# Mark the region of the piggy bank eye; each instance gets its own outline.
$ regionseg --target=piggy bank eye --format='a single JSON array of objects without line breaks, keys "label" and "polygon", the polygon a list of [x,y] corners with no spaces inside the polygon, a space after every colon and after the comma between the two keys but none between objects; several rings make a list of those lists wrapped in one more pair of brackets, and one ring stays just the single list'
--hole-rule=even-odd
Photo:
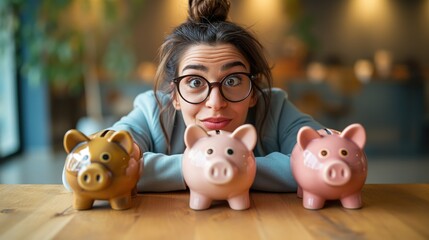
[{"label": "piggy bank eye", "polygon": [[208,150],[207,148],[207,154],[209,155],[213,154],[213,149],[209,148]]},{"label": "piggy bank eye", "polygon": [[320,157],[325,158],[328,154],[328,150],[324,149],[320,151],[319,155]]},{"label": "piggy bank eye", "polygon": [[345,149],[340,149],[340,155],[344,157],[346,157],[348,155],[348,151]]},{"label": "piggy bank eye", "polygon": [[228,148],[226,152],[228,156],[229,155],[233,155],[234,154],[234,150],[230,148]]},{"label": "piggy bank eye", "polygon": [[109,161],[111,157],[109,153],[105,152],[100,155],[100,159],[104,161]]}]

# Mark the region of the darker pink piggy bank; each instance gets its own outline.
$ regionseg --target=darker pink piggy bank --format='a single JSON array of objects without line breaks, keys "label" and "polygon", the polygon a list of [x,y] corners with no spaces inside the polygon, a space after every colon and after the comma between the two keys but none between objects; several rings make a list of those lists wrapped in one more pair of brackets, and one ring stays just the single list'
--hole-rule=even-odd
[{"label": "darker pink piggy bank", "polygon": [[292,173],[298,184],[298,196],[303,198],[303,206],[308,209],[319,209],[324,207],[325,200],[340,200],[344,208],[353,209],[362,207],[361,194],[361,190],[366,180],[367,174],[367,160],[363,149],[366,141],[366,134],[364,128],[359,124],[353,124],[345,128],[343,133],[320,136],[318,132],[308,127],[301,128],[297,136],[297,143],[292,152],[291,159],[291,165]]},{"label": "darker pink piggy bank", "polygon": [[182,170],[184,178],[190,190],[190,208],[197,210],[202,210],[210,207],[212,200],[227,200],[231,208],[237,210],[242,210],[250,208],[249,190],[254,180],[256,172],[256,165],[254,156],[252,151],[256,143],[257,137],[256,130],[252,125],[246,124],[238,128],[232,133],[221,131],[217,131],[209,134],[204,129],[197,125],[191,125],[186,129],[184,139],[187,147],[184,153],[182,164]]}]

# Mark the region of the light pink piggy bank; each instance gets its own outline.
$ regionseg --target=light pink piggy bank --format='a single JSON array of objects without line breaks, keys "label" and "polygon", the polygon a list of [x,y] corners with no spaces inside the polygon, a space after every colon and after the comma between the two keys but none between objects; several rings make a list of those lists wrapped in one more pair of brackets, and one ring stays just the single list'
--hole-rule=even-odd
[{"label": "light pink piggy bank", "polygon": [[303,206],[308,209],[319,209],[324,207],[325,200],[340,200],[344,208],[353,209],[362,207],[361,194],[361,190],[365,182],[367,175],[367,161],[365,153],[363,151],[366,139],[366,134],[364,128],[359,124],[353,124],[346,127],[342,133],[322,136],[316,131],[308,127],[302,127],[298,133],[297,138],[297,143],[292,152],[291,159],[291,165],[292,173],[298,184],[298,196],[303,198]]},{"label": "light pink piggy bank", "polygon": [[256,172],[256,165],[254,156],[252,151],[256,143],[257,137],[256,130],[252,125],[246,124],[238,128],[232,133],[221,131],[207,133],[204,129],[197,125],[191,125],[186,129],[184,139],[187,147],[182,160],[182,170],[184,178],[190,190],[190,208],[197,210],[201,210],[209,208],[213,200],[227,200],[231,208],[237,210],[242,210],[250,208],[249,190],[253,182]]}]

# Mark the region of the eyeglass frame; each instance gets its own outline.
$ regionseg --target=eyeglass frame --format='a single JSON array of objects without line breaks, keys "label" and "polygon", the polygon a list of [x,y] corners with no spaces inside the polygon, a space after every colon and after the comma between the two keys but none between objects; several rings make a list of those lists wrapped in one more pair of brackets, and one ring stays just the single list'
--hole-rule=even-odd
[{"label": "eyeglass frame", "polygon": [[[180,96],[185,102],[192,104],[199,104],[205,101],[209,97],[211,92],[213,88],[217,86],[223,98],[229,102],[235,103],[243,101],[250,96],[251,93],[254,87],[254,82],[253,82],[257,75],[245,72],[235,72],[230,74],[229,74],[222,78],[222,80],[218,82],[210,82],[205,78],[202,76],[194,74],[190,74],[177,77],[172,80],[172,81],[175,85]],[[238,74],[242,74],[248,77],[250,81],[250,88],[248,94],[242,99],[237,101],[233,101],[227,98],[224,94],[221,87],[223,82],[229,77],[233,75],[237,75]],[[205,80],[208,85],[209,89],[207,95],[202,101],[196,102],[192,102],[183,97],[182,92],[181,94],[179,85],[181,80],[185,78],[192,76],[198,77],[204,80]]]}]

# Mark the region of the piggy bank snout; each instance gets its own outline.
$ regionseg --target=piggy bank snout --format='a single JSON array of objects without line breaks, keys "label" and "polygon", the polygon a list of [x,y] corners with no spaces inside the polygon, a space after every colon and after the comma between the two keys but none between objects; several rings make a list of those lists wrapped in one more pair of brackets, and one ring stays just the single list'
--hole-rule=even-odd
[{"label": "piggy bank snout", "polygon": [[219,159],[214,159],[214,160],[210,162],[206,165],[205,172],[205,176],[208,181],[215,184],[225,184],[231,181],[233,178],[235,174],[235,168],[232,164],[225,160]]},{"label": "piggy bank snout", "polygon": [[333,161],[326,162],[323,168],[322,174],[322,178],[325,183],[334,186],[340,186],[346,184],[351,178],[351,170],[349,166],[345,163],[343,161],[337,160],[331,160]]},{"label": "piggy bank snout", "polygon": [[110,171],[107,170],[102,164],[96,163],[92,163],[85,168],[80,171],[79,171],[77,179],[79,186],[85,190],[90,191],[96,191],[101,190],[107,187],[110,183],[111,178],[110,175]]}]

